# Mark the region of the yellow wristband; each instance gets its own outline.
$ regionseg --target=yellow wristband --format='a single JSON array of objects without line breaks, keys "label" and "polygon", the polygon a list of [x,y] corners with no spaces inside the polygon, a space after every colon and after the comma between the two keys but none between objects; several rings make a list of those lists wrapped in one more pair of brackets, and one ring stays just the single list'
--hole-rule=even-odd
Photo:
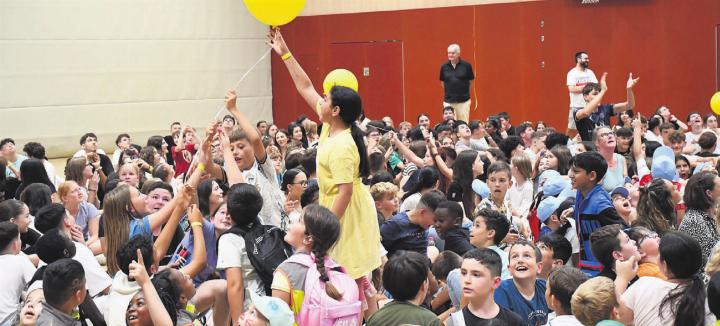
[{"label": "yellow wristband", "polygon": [[286,53],[281,56],[282,60],[287,60],[292,57],[292,53],[290,52],[288,52]]},{"label": "yellow wristband", "polygon": [[200,222],[192,222],[191,225],[191,227],[199,226],[202,227],[202,223]]},{"label": "yellow wristband", "polygon": [[204,163],[198,163],[198,167],[197,168],[202,172],[204,172],[206,167]]},{"label": "yellow wristband", "polygon": [[13,163],[11,162],[7,162],[7,167],[13,167]]}]

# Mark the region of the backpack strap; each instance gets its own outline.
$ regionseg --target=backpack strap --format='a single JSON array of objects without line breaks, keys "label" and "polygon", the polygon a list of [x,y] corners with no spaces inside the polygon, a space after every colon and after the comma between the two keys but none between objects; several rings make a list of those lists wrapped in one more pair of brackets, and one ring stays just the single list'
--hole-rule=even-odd
[{"label": "backpack strap", "polygon": [[309,268],[315,267],[315,263],[312,255],[308,254],[304,254],[296,253],[289,257],[286,261],[289,262],[296,263],[305,266]]}]

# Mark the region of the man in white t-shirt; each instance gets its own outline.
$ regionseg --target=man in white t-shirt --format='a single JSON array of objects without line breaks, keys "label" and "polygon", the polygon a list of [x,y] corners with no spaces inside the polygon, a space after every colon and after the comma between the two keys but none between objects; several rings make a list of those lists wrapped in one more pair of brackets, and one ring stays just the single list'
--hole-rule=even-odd
[{"label": "man in white t-shirt", "polygon": [[574,112],[583,108],[586,103],[583,97],[582,90],[587,83],[599,83],[593,71],[589,69],[589,57],[587,53],[583,51],[580,51],[575,54],[576,65],[568,72],[566,85],[568,86],[570,100],[568,120],[568,131],[572,130],[576,130],[574,119]]}]

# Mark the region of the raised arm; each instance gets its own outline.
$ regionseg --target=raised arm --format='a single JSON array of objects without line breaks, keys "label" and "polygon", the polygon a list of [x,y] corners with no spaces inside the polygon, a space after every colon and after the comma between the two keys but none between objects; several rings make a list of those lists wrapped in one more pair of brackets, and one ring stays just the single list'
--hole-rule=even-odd
[{"label": "raised arm", "polygon": [[196,245],[194,246],[192,260],[188,265],[179,270],[191,278],[197,276],[205,267],[207,263],[207,254],[205,246],[203,228],[203,217],[200,211],[196,205],[193,205],[188,208],[187,213],[188,219],[190,223],[194,242]]},{"label": "raised arm", "polygon": [[642,148],[642,125],[639,113],[637,118],[633,119],[632,123],[633,127],[633,145],[632,150],[633,156],[636,162],[640,161],[645,159],[645,154]]},{"label": "raised arm", "polygon": [[392,132],[391,140],[395,145],[402,156],[409,161],[413,163],[420,168],[424,167],[424,163],[422,158],[420,158],[416,155],[403,143],[402,143],[394,132]]},{"label": "raised arm", "polygon": [[145,303],[147,305],[153,325],[168,326],[173,326],[172,320],[164,306],[146,271],[143,258],[140,249],[137,249],[137,261],[132,262],[129,267],[129,277],[136,280],[143,292]]},{"label": "raised arm", "polygon": [[437,168],[444,176],[450,180],[452,180],[453,176],[453,170],[447,166],[438,152],[438,149],[436,145],[435,140],[431,133],[424,131],[424,135],[427,134],[426,143],[428,149]]},{"label": "raised arm", "polygon": [[221,149],[223,152],[224,161],[227,163],[225,165],[226,169],[227,179],[229,186],[240,183],[245,183],[244,177],[238,165],[236,164],[230,143],[228,135],[224,131],[220,131],[219,136],[220,137]]},{"label": "raised arm", "polygon": [[591,115],[595,111],[596,111],[601,102],[603,97],[607,91],[607,87],[606,80],[607,73],[604,73],[600,80],[601,90],[591,101],[586,104],[584,108],[580,110],[575,113],[575,119],[579,120],[586,118]]},{"label": "raised arm", "polygon": [[163,228],[154,244],[154,253],[155,261],[157,262],[161,261],[167,251],[171,241],[179,224],[180,219],[183,215],[187,206],[188,206],[192,196],[193,188],[185,184],[179,191],[179,193],[175,200],[176,200],[176,204],[168,221],[164,228]]},{"label": "raised arm", "polygon": [[297,90],[309,106],[315,111],[317,110],[316,106],[318,102],[322,97],[314,88],[310,79],[297,61],[292,55],[280,32],[279,28],[275,28],[269,33],[267,43],[282,58],[292,78]]},{"label": "raised arm", "polygon": [[261,136],[258,130],[236,106],[237,95],[234,90],[229,90],[225,97],[226,105],[227,110],[233,115],[238,122],[239,127],[246,133],[248,141],[253,148],[255,153],[255,158],[259,161],[264,161],[266,158],[266,153],[265,148],[263,145]]},{"label": "raised arm", "polygon": [[633,110],[635,107],[635,100],[633,91],[633,87],[638,83],[639,78],[632,79],[634,78],[631,72],[626,85],[627,95],[627,101],[622,103],[618,103],[613,106],[613,111],[615,114],[623,112],[629,110]]}]

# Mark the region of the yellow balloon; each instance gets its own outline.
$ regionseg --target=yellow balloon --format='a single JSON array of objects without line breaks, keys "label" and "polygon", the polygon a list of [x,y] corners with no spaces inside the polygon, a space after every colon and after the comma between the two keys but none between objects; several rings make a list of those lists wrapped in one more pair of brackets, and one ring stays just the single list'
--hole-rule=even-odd
[{"label": "yellow balloon", "polygon": [[348,70],[344,69],[335,69],[328,74],[325,78],[323,82],[323,89],[325,94],[328,94],[331,88],[336,85],[350,88],[358,92],[359,84],[358,86],[358,81],[354,74]]},{"label": "yellow balloon", "polygon": [[716,92],[712,97],[710,101],[710,104],[711,108],[715,114],[720,115],[720,92]]},{"label": "yellow balloon", "polygon": [[287,24],[300,14],[305,4],[306,0],[244,0],[244,2],[251,14],[257,19],[266,25],[275,26],[279,26]]}]

